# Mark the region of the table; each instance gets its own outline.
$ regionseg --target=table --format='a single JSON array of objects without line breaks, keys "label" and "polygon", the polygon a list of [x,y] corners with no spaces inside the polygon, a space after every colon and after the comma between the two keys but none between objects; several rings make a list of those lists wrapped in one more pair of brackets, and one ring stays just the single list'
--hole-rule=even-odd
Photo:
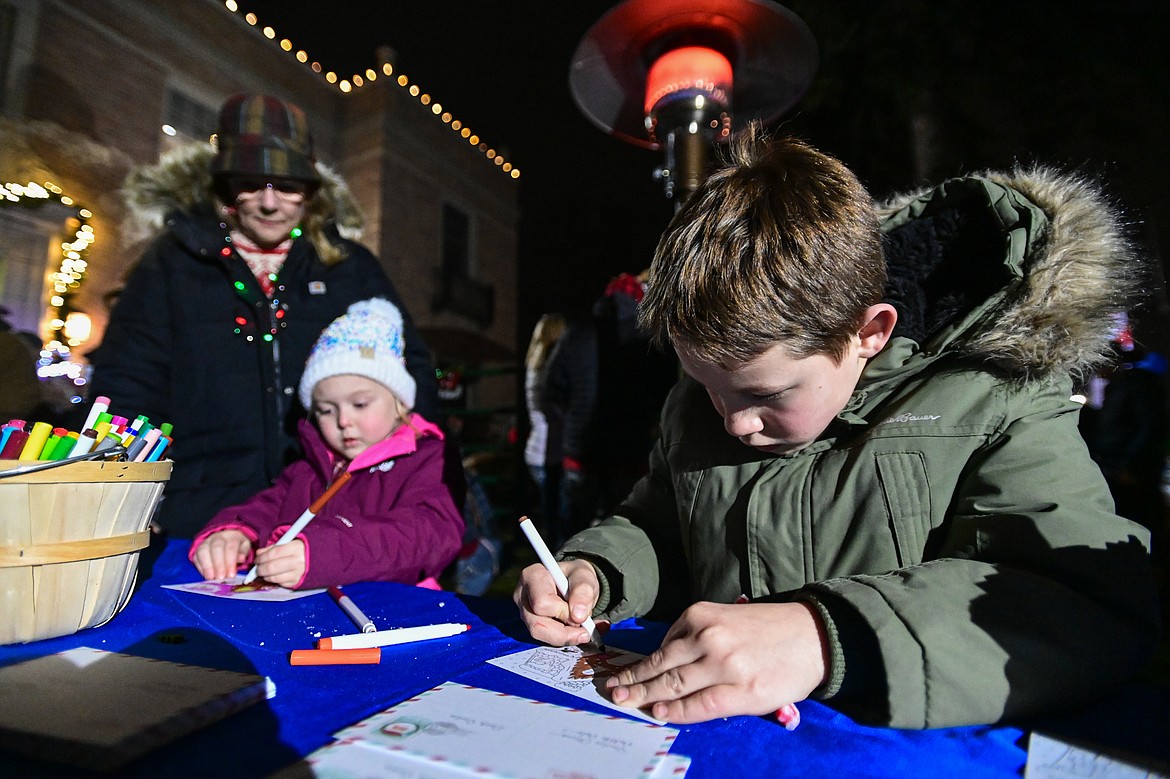
[{"label": "table", "polygon": [[[463,596],[388,583],[360,583],[344,588],[380,629],[444,622],[469,622],[471,629],[457,637],[385,648],[380,665],[291,667],[287,658],[292,649],[311,648],[318,637],[356,632],[352,623],[325,592],[285,603],[238,602],[161,588],[163,584],[196,581],[199,575],[186,559],[187,541],[158,543],[141,555],[142,581],[126,608],[107,625],[58,638],[0,648],[0,666],[81,646],[267,675],[275,682],[276,696],[148,754],[119,775],[131,777],[264,777],[331,741],[333,732],[447,680],[584,709],[586,702],[485,663],[489,659],[533,646],[510,601]],[[1170,762],[1170,692],[1162,688],[1136,685],[1092,709],[1038,722],[1007,726],[908,731],[860,726],[827,706],[810,701],[801,704],[802,724],[792,733],[766,718],[737,717],[681,728],[672,751],[692,757],[689,779],[726,776],[871,777],[1010,777],[1023,775],[1029,727]],[[613,628],[606,642],[637,652],[653,651],[666,626],[630,620]],[[1,773],[8,776],[77,777],[85,773],[0,753]]]}]

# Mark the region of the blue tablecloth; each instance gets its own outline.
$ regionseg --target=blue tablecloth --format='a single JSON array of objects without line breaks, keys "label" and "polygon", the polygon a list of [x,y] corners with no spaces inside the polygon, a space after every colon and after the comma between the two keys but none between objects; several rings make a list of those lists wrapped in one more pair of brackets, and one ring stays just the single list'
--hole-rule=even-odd
[{"label": "blue tablecloth", "polygon": [[[283,603],[232,601],[161,588],[163,584],[196,581],[199,576],[186,560],[187,542],[175,541],[143,554],[144,579],[125,609],[107,625],[59,638],[0,648],[0,666],[82,645],[200,665],[257,672],[274,680],[275,697],[171,743],[136,761],[120,775],[135,777],[264,777],[330,741],[333,732],[447,680],[575,707],[588,706],[581,700],[487,664],[487,660],[532,646],[512,603],[384,583],[353,584],[345,589],[381,630],[442,622],[470,622],[471,630],[453,638],[385,648],[379,665],[291,667],[288,658],[293,649],[312,648],[317,637],[356,632],[353,625],[325,593]],[[735,775],[822,777],[1007,777],[1023,775],[1029,727],[977,727],[914,731],[862,727],[830,708],[810,701],[801,704],[802,724],[792,733],[766,718],[740,717],[683,727],[671,750],[692,757],[689,779]],[[1170,732],[1170,694],[1161,688],[1135,687],[1094,708],[1032,725],[1049,733],[1084,738],[1124,750],[1170,759],[1165,733]],[[664,626],[627,621],[611,630],[607,642],[637,652],[651,652],[663,636]],[[1,774],[15,776],[75,777],[79,772],[0,753]]]}]

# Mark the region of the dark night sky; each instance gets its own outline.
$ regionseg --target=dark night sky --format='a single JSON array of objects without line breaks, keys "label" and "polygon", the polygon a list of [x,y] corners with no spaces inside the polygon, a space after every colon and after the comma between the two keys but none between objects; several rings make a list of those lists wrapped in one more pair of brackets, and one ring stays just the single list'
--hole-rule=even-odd
[{"label": "dark night sky", "polygon": [[[1170,123],[1165,38],[1170,29],[1170,4],[1130,0],[1102,3],[1085,0],[992,0],[977,4],[964,0],[791,0],[783,4],[802,17],[818,40],[821,63],[809,93],[779,124],[850,163],[876,196],[923,183],[914,179],[909,117],[925,105],[936,120],[932,179],[989,167],[1007,167],[1017,160],[1045,162],[1101,174],[1133,213],[1140,239],[1156,251],[1170,227],[1170,202],[1164,192],[1170,168],[1164,135]],[[398,53],[398,67],[520,167],[520,340],[542,312],[584,310],[615,273],[644,269],[674,208],[652,176],[661,154],[623,143],[592,125],[574,106],[568,84],[569,63],[581,38],[615,3],[598,0],[502,0],[478,4],[461,0],[338,0],[313,4],[282,0],[238,0],[242,12],[251,11],[328,68],[346,76],[374,65],[377,46],[390,44]]]}]

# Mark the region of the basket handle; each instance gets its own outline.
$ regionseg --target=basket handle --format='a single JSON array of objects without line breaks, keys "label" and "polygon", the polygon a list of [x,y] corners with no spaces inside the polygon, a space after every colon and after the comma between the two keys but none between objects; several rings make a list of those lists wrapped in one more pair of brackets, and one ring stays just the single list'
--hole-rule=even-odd
[{"label": "basket handle", "polygon": [[23,546],[0,547],[0,568],[51,564],[73,562],[112,556],[138,551],[149,545],[150,533],[148,529],[140,532],[119,536]]}]

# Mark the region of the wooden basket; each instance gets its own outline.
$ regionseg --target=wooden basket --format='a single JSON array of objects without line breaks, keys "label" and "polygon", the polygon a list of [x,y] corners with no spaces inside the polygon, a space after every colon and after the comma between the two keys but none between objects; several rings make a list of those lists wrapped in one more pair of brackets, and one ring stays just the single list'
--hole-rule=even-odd
[{"label": "wooden basket", "polygon": [[0,644],[20,643],[66,635],[107,622],[127,604],[135,581],[139,551],[149,545],[149,523],[170,473],[171,463],[81,462],[5,478],[2,471],[33,464],[27,461],[0,461]]}]

